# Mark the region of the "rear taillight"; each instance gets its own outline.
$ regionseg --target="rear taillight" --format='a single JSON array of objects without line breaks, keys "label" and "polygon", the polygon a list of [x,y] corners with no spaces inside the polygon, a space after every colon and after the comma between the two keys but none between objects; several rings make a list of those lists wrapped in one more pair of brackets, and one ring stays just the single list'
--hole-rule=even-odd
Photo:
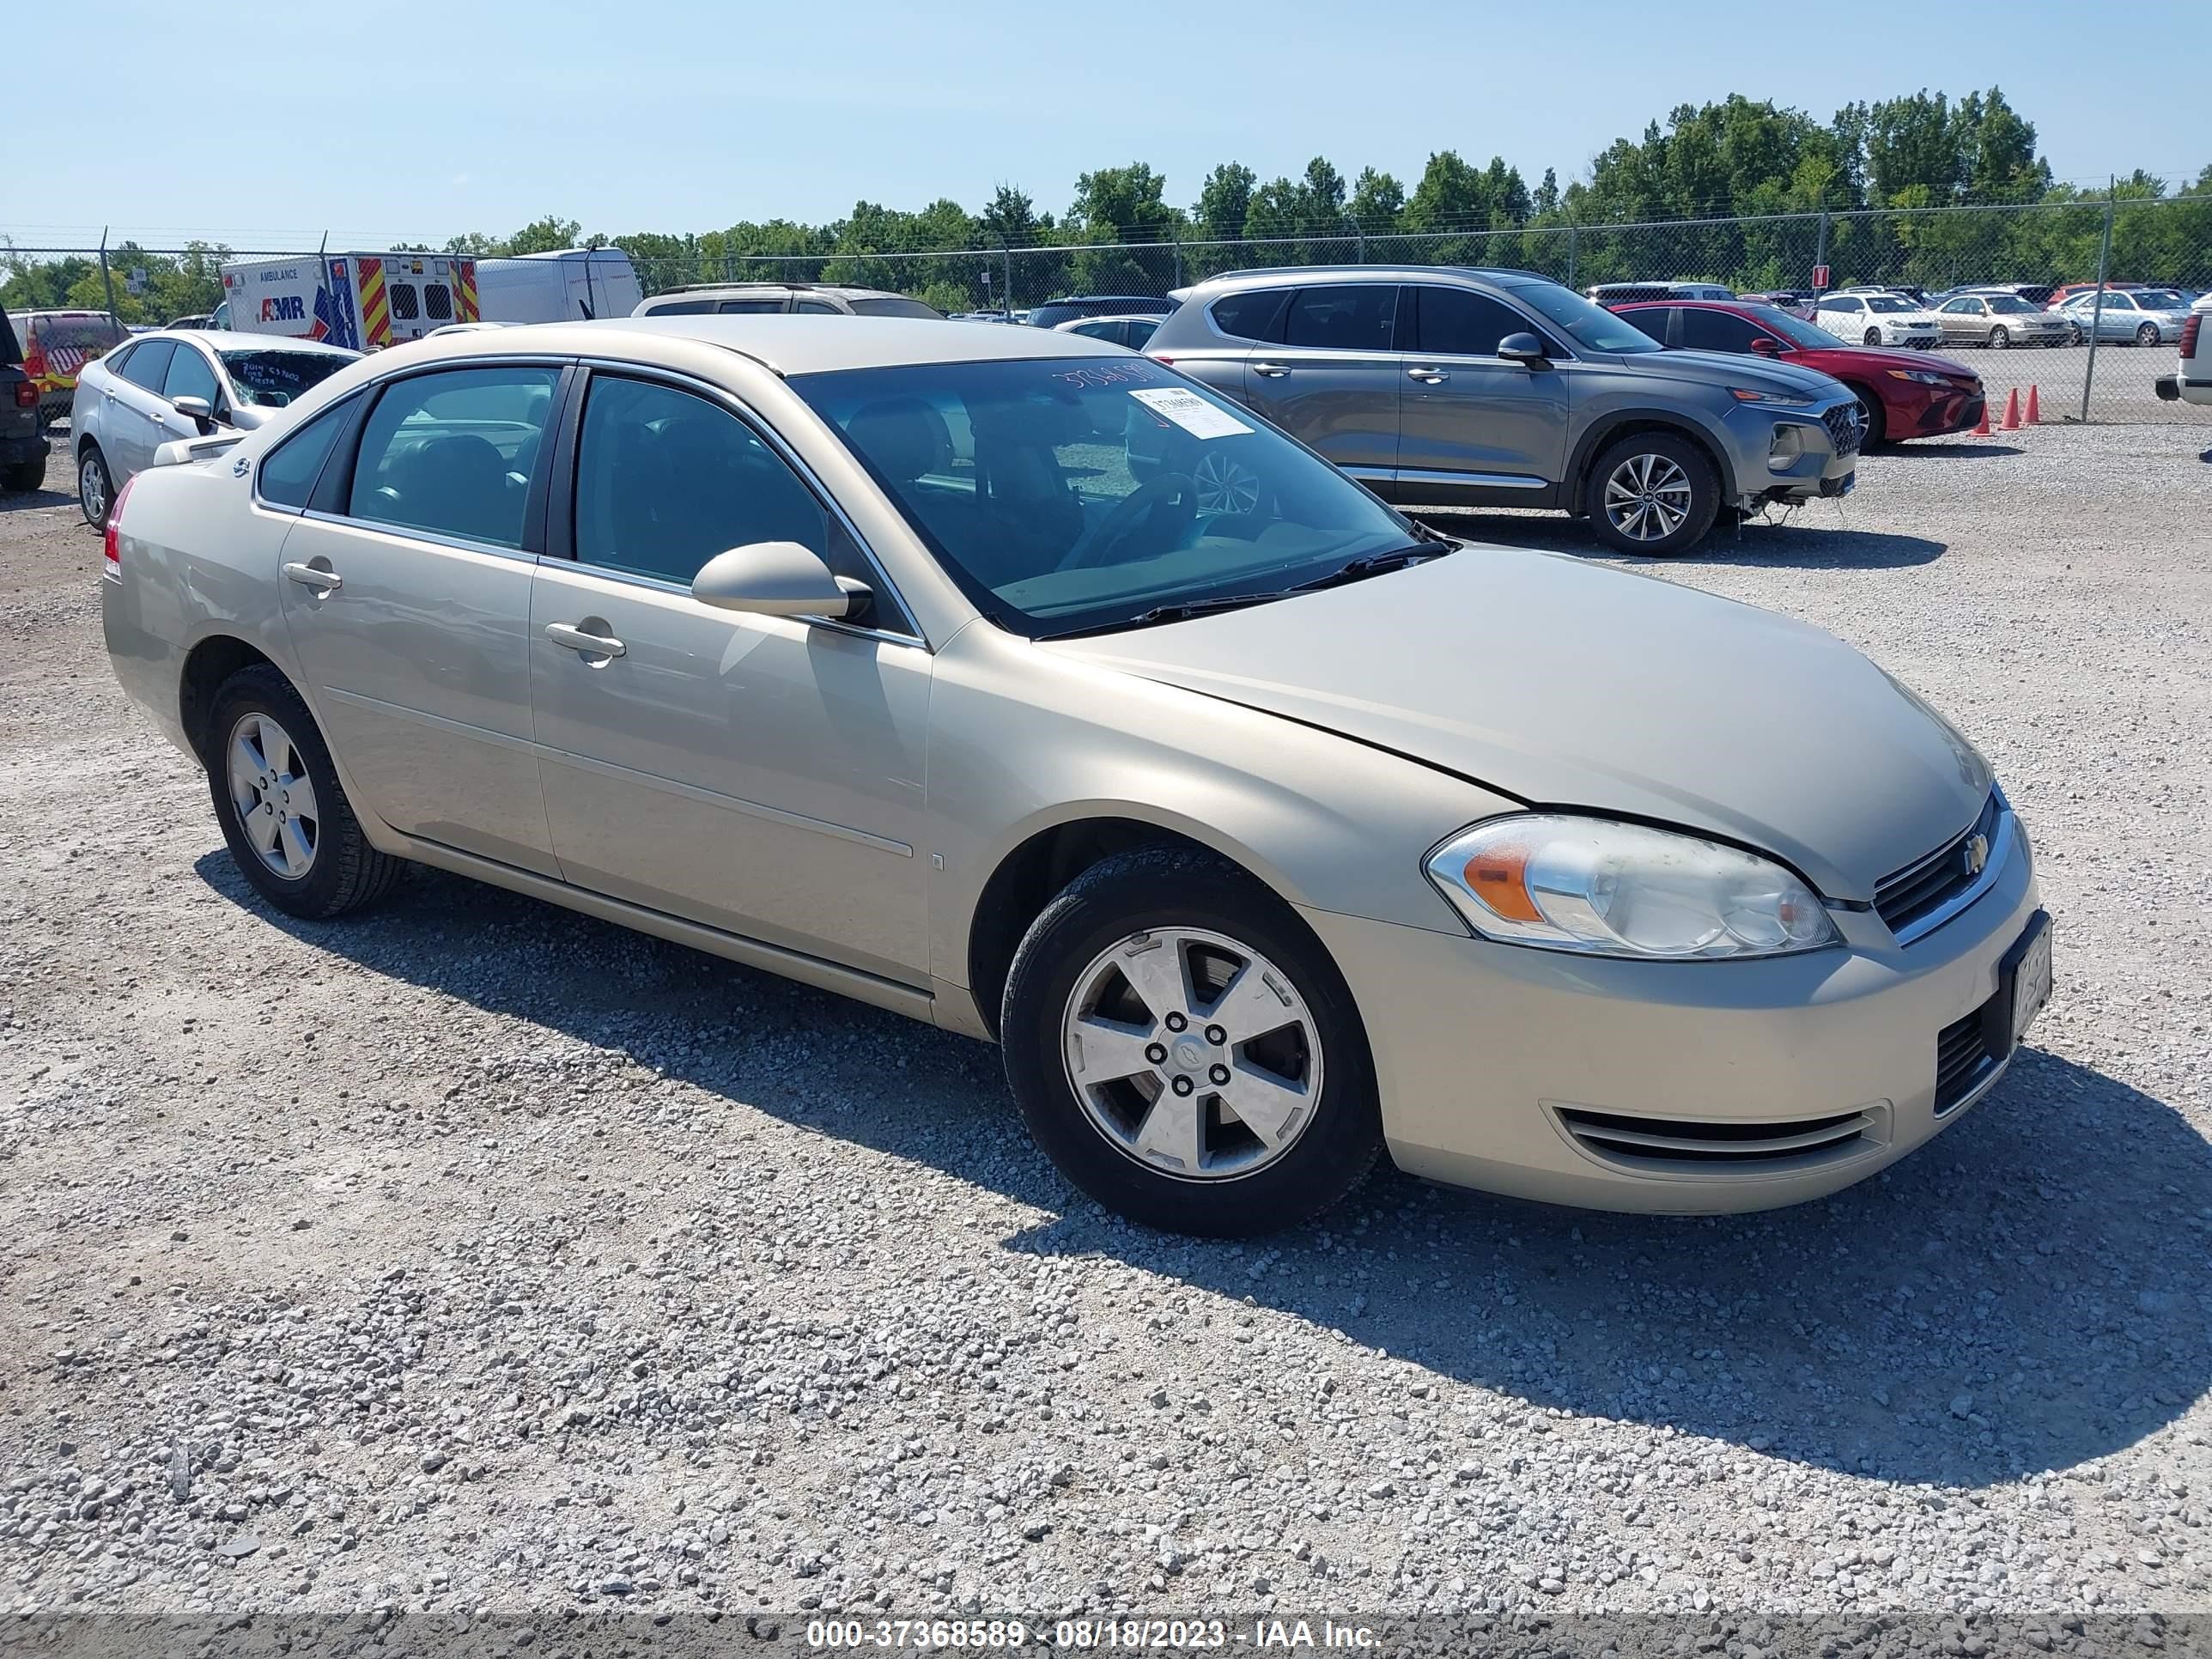
[{"label": "rear taillight", "polygon": [[39,390],[34,381],[27,377],[15,385],[14,399],[16,408],[36,408],[39,399]]},{"label": "rear taillight", "polygon": [[2185,320],[2179,337],[2179,356],[2185,360],[2191,360],[2196,356],[2200,338],[2203,313],[2192,311]]},{"label": "rear taillight", "polygon": [[120,526],[126,504],[137,475],[133,475],[118,492],[110,508],[104,532],[104,555],[103,574],[106,579],[121,581]]}]

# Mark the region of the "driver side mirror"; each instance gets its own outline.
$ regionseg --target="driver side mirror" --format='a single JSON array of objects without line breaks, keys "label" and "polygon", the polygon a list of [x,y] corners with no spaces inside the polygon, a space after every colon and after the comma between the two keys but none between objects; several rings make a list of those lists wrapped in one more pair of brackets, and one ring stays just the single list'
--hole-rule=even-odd
[{"label": "driver side mirror", "polygon": [[203,436],[214,433],[216,422],[211,405],[206,398],[195,396],[184,396],[173,400],[173,407],[180,414],[191,420]]},{"label": "driver side mirror", "polygon": [[869,610],[873,595],[865,582],[835,574],[819,555],[795,542],[773,541],[739,545],[714,556],[700,569],[690,584],[690,596],[700,603],[721,610],[771,616],[857,619]]},{"label": "driver side mirror", "polygon": [[1525,366],[1533,367],[1548,361],[1547,354],[1541,341],[1532,332],[1521,331],[1505,336],[1495,349],[1499,358],[1521,362]]}]

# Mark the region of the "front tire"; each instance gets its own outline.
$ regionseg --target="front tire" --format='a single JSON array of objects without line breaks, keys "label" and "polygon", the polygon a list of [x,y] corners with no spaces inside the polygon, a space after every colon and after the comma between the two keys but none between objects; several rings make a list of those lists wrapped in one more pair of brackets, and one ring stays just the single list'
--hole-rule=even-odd
[{"label": "front tire", "polygon": [[113,492],[112,480],[103,455],[97,444],[88,441],[80,457],[78,482],[81,510],[87,523],[94,529],[104,531],[112,507]]},{"label": "front tire", "polygon": [[395,882],[403,862],[371,847],[343,790],[326,745],[304,701],[277,669],[264,663],[240,670],[218,690],[210,712],[205,761],[216,814],[238,870],[267,902],[289,915],[307,920],[328,920],[383,896]]},{"label": "front tire", "polygon": [[1882,343],[1882,336],[1878,329],[1869,328],[1863,334],[1863,345],[1871,348],[1879,348]]},{"label": "front tire", "polygon": [[1289,908],[1250,876],[1196,848],[1156,846],[1112,856],[1080,874],[1033,922],[1014,958],[1001,1008],[1000,1037],[1009,1083],[1030,1135],[1070,1181],[1111,1211],[1153,1228],[1209,1237],[1245,1237],[1299,1224],[1329,1210],[1360,1182],[1378,1157],[1382,1139],[1373,1064],[1352,994],[1323,947]]},{"label": "front tire", "polygon": [[48,459],[42,455],[33,459],[17,464],[0,473],[0,486],[11,493],[32,493],[44,488]]},{"label": "front tire", "polygon": [[2011,337],[2007,328],[2002,325],[1992,327],[1988,342],[1990,348],[1996,349],[2004,349],[2008,348],[2011,343]]},{"label": "front tire", "polygon": [[2154,347],[2160,343],[2160,332],[2156,325],[2146,323],[2138,329],[2136,337],[2137,344],[2143,347]]},{"label": "front tire", "polygon": [[1675,434],[1656,431],[1630,434],[1607,447],[1595,461],[1584,485],[1584,509],[1600,541],[1616,551],[1656,556],[1671,556],[1688,550],[1703,539],[1716,520],[1720,504],[1718,477],[1713,464],[1698,444]]}]

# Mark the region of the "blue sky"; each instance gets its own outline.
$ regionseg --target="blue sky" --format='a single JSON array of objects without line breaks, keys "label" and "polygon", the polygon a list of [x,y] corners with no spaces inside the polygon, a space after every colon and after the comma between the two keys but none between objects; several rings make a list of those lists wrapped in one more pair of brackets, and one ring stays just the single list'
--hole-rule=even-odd
[{"label": "blue sky", "polygon": [[111,0],[98,17],[101,57],[46,106],[52,164],[15,170],[0,227],[25,246],[95,241],[103,221],[155,246],[199,230],[240,246],[295,246],[329,229],[337,246],[440,240],[468,228],[502,233],[550,210],[603,231],[709,229],[741,219],[839,217],[860,197],[903,208],[948,193],[972,210],[1003,179],[1058,212],[1086,168],[1142,159],[1168,175],[1170,200],[1188,205],[1213,162],[1237,158],[1269,178],[1322,153],[1350,176],[1372,164],[1413,183],[1431,149],[1504,155],[1534,182],[1548,164],[1566,181],[1608,142],[1683,103],[1745,92],[1829,116],[1841,103],[1931,87],[1956,94],[1996,82],[2032,122],[2058,177],[2082,181],[2140,165],[2176,179],[2212,161],[2212,129],[2169,91],[2165,65],[2212,62],[2212,6],[2193,0],[2151,6],[2133,30],[2042,0],[1966,8],[1592,0],[1538,7],[1405,0],[1391,6],[1295,0],[957,9],[854,0],[804,5],[684,0],[451,0],[436,7],[339,9],[283,0],[179,27],[174,7]]}]

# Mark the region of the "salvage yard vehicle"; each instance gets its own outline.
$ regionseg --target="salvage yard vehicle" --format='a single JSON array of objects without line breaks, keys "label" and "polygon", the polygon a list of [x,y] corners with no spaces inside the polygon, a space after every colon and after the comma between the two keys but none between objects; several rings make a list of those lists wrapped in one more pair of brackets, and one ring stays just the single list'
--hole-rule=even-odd
[{"label": "salvage yard vehicle", "polygon": [[[1069,333],[901,319],[756,316],[635,319],[465,334],[348,366],[261,431],[170,446],[115,506],[100,579],[105,635],[118,679],[208,775],[214,811],[246,883],[289,915],[332,919],[380,895],[414,859],[1001,1043],[1016,1103],[1041,1146],[1099,1202],[1153,1226],[1238,1236],[1299,1223],[1342,1198],[1379,1155],[1438,1180],[1588,1206],[1676,1212],[1754,1209],[1831,1193],[1904,1157],[1988,1095],[2050,990],[2051,939],[2021,829],[1981,754],[1927,704],[1847,646],[1811,627],[1679,586],[1545,552],[1451,540],[1415,525],[1237,402],[1150,360]],[[1198,471],[1225,454],[1250,490],[1206,504]]]},{"label": "salvage yard vehicle", "polygon": [[40,407],[40,390],[36,380],[23,368],[21,348],[8,312],[0,308],[0,488],[12,493],[33,492],[44,485],[49,450]]},{"label": "salvage yard vehicle", "polygon": [[[1368,265],[1231,272],[1178,292],[1186,302],[1153,334],[1146,352],[1253,409],[1393,502],[1425,505],[1489,505],[1560,510],[1587,520],[1601,541],[1619,550],[1662,557],[1693,549],[1723,514],[1842,495],[1853,487],[1861,433],[1856,398],[1829,375],[1777,361],[1717,361],[1667,352],[1632,324],[1560,285],[1526,271]],[[1249,495],[1226,451],[1201,458],[1200,491]]]},{"label": "salvage yard vehicle", "polygon": [[1686,302],[1623,305],[1614,310],[1662,345],[1685,349],[1753,355],[1786,361],[1832,376],[1853,393],[1859,404],[1865,447],[1905,439],[1939,435],[1971,428],[1983,418],[1986,398],[1980,378],[1966,365],[1929,353],[1902,362],[1895,352],[1852,346],[1778,308],[1744,302]]},{"label": "salvage yard vehicle", "polygon": [[604,246],[505,258],[444,255],[417,252],[352,252],[234,261],[222,267],[225,301],[216,314],[216,327],[319,342],[346,349],[374,350],[425,337],[445,325],[459,322],[547,322],[627,315],[642,292],[627,252]]},{"label": "salvage yard vehicle", "polygon": [[361,354],[307,341],[280,341],[231,332],[189,330],[150,332],[85,367],[76,388],[70,441],[77,468],[80,507],[87,523],[102,527],[118,489],[152,461],[157,447],[173,440],[206,434],[221,427],[241,430],[256,428]]},{"label": "salvage yard vehicle", "polygon": [[2177,341],[2190,313],[2190,305],[2175,291],[2148,289],[2107,289],[2100,305],[2094,289],[2071,295],[2063,301],[2053,314],[2063,319],[2075,343],[2084,343],[2093,331],[2100,342],[2130,343],[2147,347]]},{"label": "salvage yard vehicle", "polygon": [[1933,312],[1945,343],[2002,349],[2014,345],[2056,347],[2069,343],[2069,331],[2063,319],[2033,304],[2024,296],[2000,291],[1966,293],[1937,301]]},{"label": "salvage yard vehicle", "polygon": [[1820,327],[1842,339],[1869,347],[1931,348],[1942,343],[1942,331],[1936,318],[1915,301],[1902,295],[1884,290],[1856,289],[1821,295],[1816,301],[1813,320]]},{"label": "salvage yard vehicle", "polygon": [[2176,372],[2159,377],[2154,383],[2155,395],[2163,401],[2184,401],[2201,404],[2212,404],[2212,294],[2196,299],[2180,331]]},{"label": "salvage yard vehicle", "polygon": [[79,374],[84,366],[131,337],[128,329],[105,312],[84,310],[29,309],[12,313],[15,335],[22,354],[22,368],[39,388],[38,406],[40,421],[50,424],[69,415]]}]

